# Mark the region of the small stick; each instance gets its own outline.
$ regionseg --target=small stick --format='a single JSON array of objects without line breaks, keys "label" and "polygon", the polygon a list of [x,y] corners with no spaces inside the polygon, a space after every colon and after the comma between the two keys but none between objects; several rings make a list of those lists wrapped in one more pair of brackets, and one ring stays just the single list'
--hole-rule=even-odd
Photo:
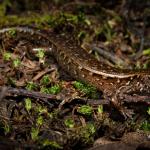
[{"label": "small stick", "polygon": [[[5,97],[8,96],[16,95],[17,96],[23,96],[30,97],[43,100],[45,101],[50,100],[55,100],[53,99],[61,100],[59,99],[58,99],[56,95],[49,94],[45,94],[40,92],[30,91],[25,89],[21,89],[10,87],[6,87],[5,86],[7,92],[5,92]],[[3,89],[4,87],[0,88]],[[1,99],[1,95],[0,97]]]}]

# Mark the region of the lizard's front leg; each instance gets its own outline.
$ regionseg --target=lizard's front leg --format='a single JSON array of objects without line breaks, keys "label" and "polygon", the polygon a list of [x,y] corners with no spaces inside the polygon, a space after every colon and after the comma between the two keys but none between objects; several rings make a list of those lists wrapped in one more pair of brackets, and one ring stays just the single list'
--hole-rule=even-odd
[{"label": "lizard's front leg", "polygon": [[131,118],[133,114],[133,110],[130,110],[124,107],[123,106],[124,96],[125,98],[124,94],[125,95],[129,92],[132,87],[131,85],[129,86],[122,86],[118,89],[114,93],[112,96],[111,101],[115,108],[123,115],[125,119],[130,118]]},{"label": "lizard's front leg", "polygon": [[[142,83],[138,82],[132,82],[132,84],[126,85],[128,84],[119,87],[117,91],[115,92],[114,93],[112,97],[111,101],[113,104],[121,113],[125,118],[125,119],[129,117],[130,118],[131,118],[133,114],[133,110],[130,110],[124,107],[123,108],[123,104],[125,101],[138,102],[146,102],[144,103],[149,104],[150,102],[150,87],[149,87],[150,85],[147,80],[145,83],[143,81]],[[139,98],[138,99],[138,100],[135,99]]]}]

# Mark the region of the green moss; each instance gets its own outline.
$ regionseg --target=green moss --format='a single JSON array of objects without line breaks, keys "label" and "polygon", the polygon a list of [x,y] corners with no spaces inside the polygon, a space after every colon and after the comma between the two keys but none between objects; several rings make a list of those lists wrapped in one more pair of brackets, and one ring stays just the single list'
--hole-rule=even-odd
[{"label": "green moss", "polygon": [[66,126],[66,127],[71,128],[73,128],[75,124],[73,119],[71,118],[67,118],[64,122]]},{"label": "green moss", "polygon": [[6,134],[10,133],[11,129],[9,124],[5,124],[3,128],[4,130],[5,135],[8,135]]},{"label": "green moss", "polygon": [[30,111],[32,107],[32,103],[30,98],[26,98],[25,101],[25,107],[28,112]]},{"label": "green moss", "polygon": [[43,15],[32,13],[31,12],[30,16],[23,17],[14,15],[4,16],[1,18],[0,23],[0,27],[7,26],[23,25],[27,25],[34,24],[38,27],[45,27],[46,24],[47,26],[53,24],[55,16],[50,16],[52,15],[45,13],[47,14],[41,14]]},{"label": "green moss", "polygon": [[34,141],[38,140],[39,136],[38,137],[39,131],[39,129],[37,128],[33,128],[32,126],[31,133],[31,137],[33,141]]},{"label": "green moss", "polygon": [[16,30],[14,29],[10,29],[7,33],[9,37],[10,37],[14,38],[16,35]]},{"label": "green moss", "polygon": [[150,131],[150,121],[149,123],[146,119],[141,125],[141,129],[145,131]]},{"label": "green moss", "polygon": [[143,50],[143,55],[150,55],[150,48]]},{"label": "green moss", "polygon": [[41,87],[41,90],[40,91],[47,94],[58,94],[61,90],[61,86],[59,85],[53,85],[55,86],[51,86],[50,88],[45,87]]},{"label": "green moss", "polygon": [[44,58],[45,54],[44,50],[43,49],[39,49],[41,50],[38,50],[38,52],[36,56],[39,58],[42,58],[40,59]]},{"label": "green moss", "polygon": [[11,58],[11,53],[7,52],[3,53],[3,59],[7,61],[9,61]]},{"label": "green moss", "polygon": [[86,25],[90,26],[90,20],[88,20],[84,14],[80,12],[78,15],[74,15],[69,13],[65,13],[59,12],[60,13],[55,13],[55,15],[54,15],[47,13],[43,14],[33,13],[31,11],[30,15],[26,15],[26,17],[19,16],[15,15],[10,15],[6,16],[4,15],[0,20],[0,27],[8,26],[23,25],[29,25],[34,24],[36,27],[41,28],[45,28],[50,26],[53,27],[61,26],[61,25],[65,26],[69,24],[70,26],[70,24],[74,26],[75,25],[81,25],[85,26]]},{"label": "green moss", "polygon": [[75,81],[73,84],[75,88],[79,90],[88,96],[88,97],[93,98],[98,98],[98,93],[95,87],[82,83],[78,81]]},{"label": "green moss", "polygon": [[37,86],[36,84],[32,82],[28,82],[26,86],[26,89],[30,90],[34,90],[38,87]]},{"label": "green moss", "polygon": [[64,148],[55,141],[51,141],[47,139],[46,139],[42,141],[42,145],[45,147],[51,147],[53,149],[62,149]]},{"label": "green moss", "polygon": [[98,113],[101,114],[103,113],[103,107],[104,106],[100,105],[98,107]]},{"label": "green moss", "polygon": [[37,105],[36,107],[36,111],[39,115],[44,114],[46,113],[47,115],[48,111],[47,108],[40,105]]},{"label": "green moss", "polygon": [[93,126],[95,125],[90,123],[88,124],[83,128],[82,128],[80,133],[83,141],[85,142],[83,143],[87,143],[92,140],[93,140],[93,135],[95,134],[96,130],[95,126]]},{"label": "green moss", "polygon": [[53,86],[49,89],[49,92],[52,94],[57,94],[61,91],[61,87],[59,85],[55,85]]},{"label": "green moss", "polygon": [[78,39],[84,39],[86,36],[86,32],[84,31],[80,31],[78,34]]},{"label": "green moss", "polygon": [[39,126],[43,125],[43,123],[44,121],[42,116],[38,116],[37,120],[36,121],[37,126]]},{"label": "green moss", "polygon": [[19,58],[15,58],[17,59],[13,60],[13,67],[16,68],[20,66],[21,64],[21,62]]},{"label": "green moss", "polygon": [[49,75],[44,75],[46,76],[43,76],[40,82],[41,82],[41,84],[45,86],[50,84],[51,81]]},{"label": "green moss", "polygon": [[87,105],[84,105],[80,107],[77,111],[82,114],[89,116],[91,116],[93,111],[92,107]]},{"label": "green moss", "polygon": [[47,94],[51,94],[49,92],[49,88],[45,87],[42,86],[40,90],[41,92]]},{"label": "green moss", "polygon": [[114,35],[114,33],[111,27],[108,23],[105,23],[103,28],[102,31],[102,32],[106,38],[107,41],[111,41]]}]

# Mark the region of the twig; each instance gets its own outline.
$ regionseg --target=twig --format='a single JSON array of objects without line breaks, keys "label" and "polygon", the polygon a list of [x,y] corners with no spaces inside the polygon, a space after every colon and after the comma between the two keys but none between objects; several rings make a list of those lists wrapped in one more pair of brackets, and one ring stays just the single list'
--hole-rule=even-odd
[{"label": "twig", "polygon": [[110,101],[105,99],[101,100],[89,99],[81,99],[85,101],[86,101],[87,104],[94,105],[109,105],[110,103]]},{"label": "twig", "polygon": [[125,64],[125,61],[124,61],[118,57],[116,55],[106,51],[105,50],[94,45],[92,45],[91,48],[92,50],[97,52],[101,55],[109,60],[115,64],[118,64],[122,66],[126,66],[129,64]]},{"label": "twig", "polygon": [[39,146],[38,146],[34,144],[22,143],[16,142],[18,141],[11,140],[7,138],[5,138],[2,136],[0,136],[0,148],[3,149],[39,149]]},{"label": "twig", "polygon": [[133,96],[129,95],[125,95],[123,101],[126,102],[132,102],[136,103],[140,102],[145,103],[149,105],[150,105],[150,96],[143,96],[135,95]]},{"label": "twig", "polygon": [[[30,97],[38,99],[45,101],[50,100],[61,100],[59,99],[58,99],[56,95],[48,94],[40,93],[42,92],[29,91],[25,89],[19,89],[11,87],[6,87],[7,93],[5,91],[5,96],[10,96],[14,95],[19,96],[23,96]],[[4,88],[3,86],[2,89]]]}]

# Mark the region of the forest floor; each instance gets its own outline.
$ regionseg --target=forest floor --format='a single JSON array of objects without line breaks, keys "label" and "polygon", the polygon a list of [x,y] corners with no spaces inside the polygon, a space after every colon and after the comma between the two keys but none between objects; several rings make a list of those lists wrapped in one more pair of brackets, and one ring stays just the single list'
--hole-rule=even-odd
[{"label": "forest floor", "polygon": [[65,72],[57,63],[55,59],[46,52],[46,48],[42,48],[37,44],[38,39],[34,39],[28,34],[26,39],[22,37],[18,38],[17,33],[13,28],[7,32],[2,32],[9,27],[24,27],[33,28],[36,30],[43,30],[48,33],[51,30],[55,30],[59,34],[68,34],[76,39],[78,43],[82,48],[91,50],[89,52],[97,59],[111,66],[124,69],[150,69],[150,11],[150,1],[135,0],[137,1],[114,0],[97,2],[93,0],[86,1],[66,1],[54,0],[50,2],[45,0],[26,0],[22,1],[18,0],[13,1],[9,0],[3,0],[0,5],[0,63],[0,144],[0,149],[64,149],[68,150],[73,149],[107,150],[112,149],[119,149],[123,150],[128,149],[150,149],[150,100],[136,101],[129,100],[124,102],[124,107],[128,107],[134,113],[131,118],[125,119],[120,114],[103,95],[102,91],[98,91],[95,87],[86,84],[76,80]]}]

